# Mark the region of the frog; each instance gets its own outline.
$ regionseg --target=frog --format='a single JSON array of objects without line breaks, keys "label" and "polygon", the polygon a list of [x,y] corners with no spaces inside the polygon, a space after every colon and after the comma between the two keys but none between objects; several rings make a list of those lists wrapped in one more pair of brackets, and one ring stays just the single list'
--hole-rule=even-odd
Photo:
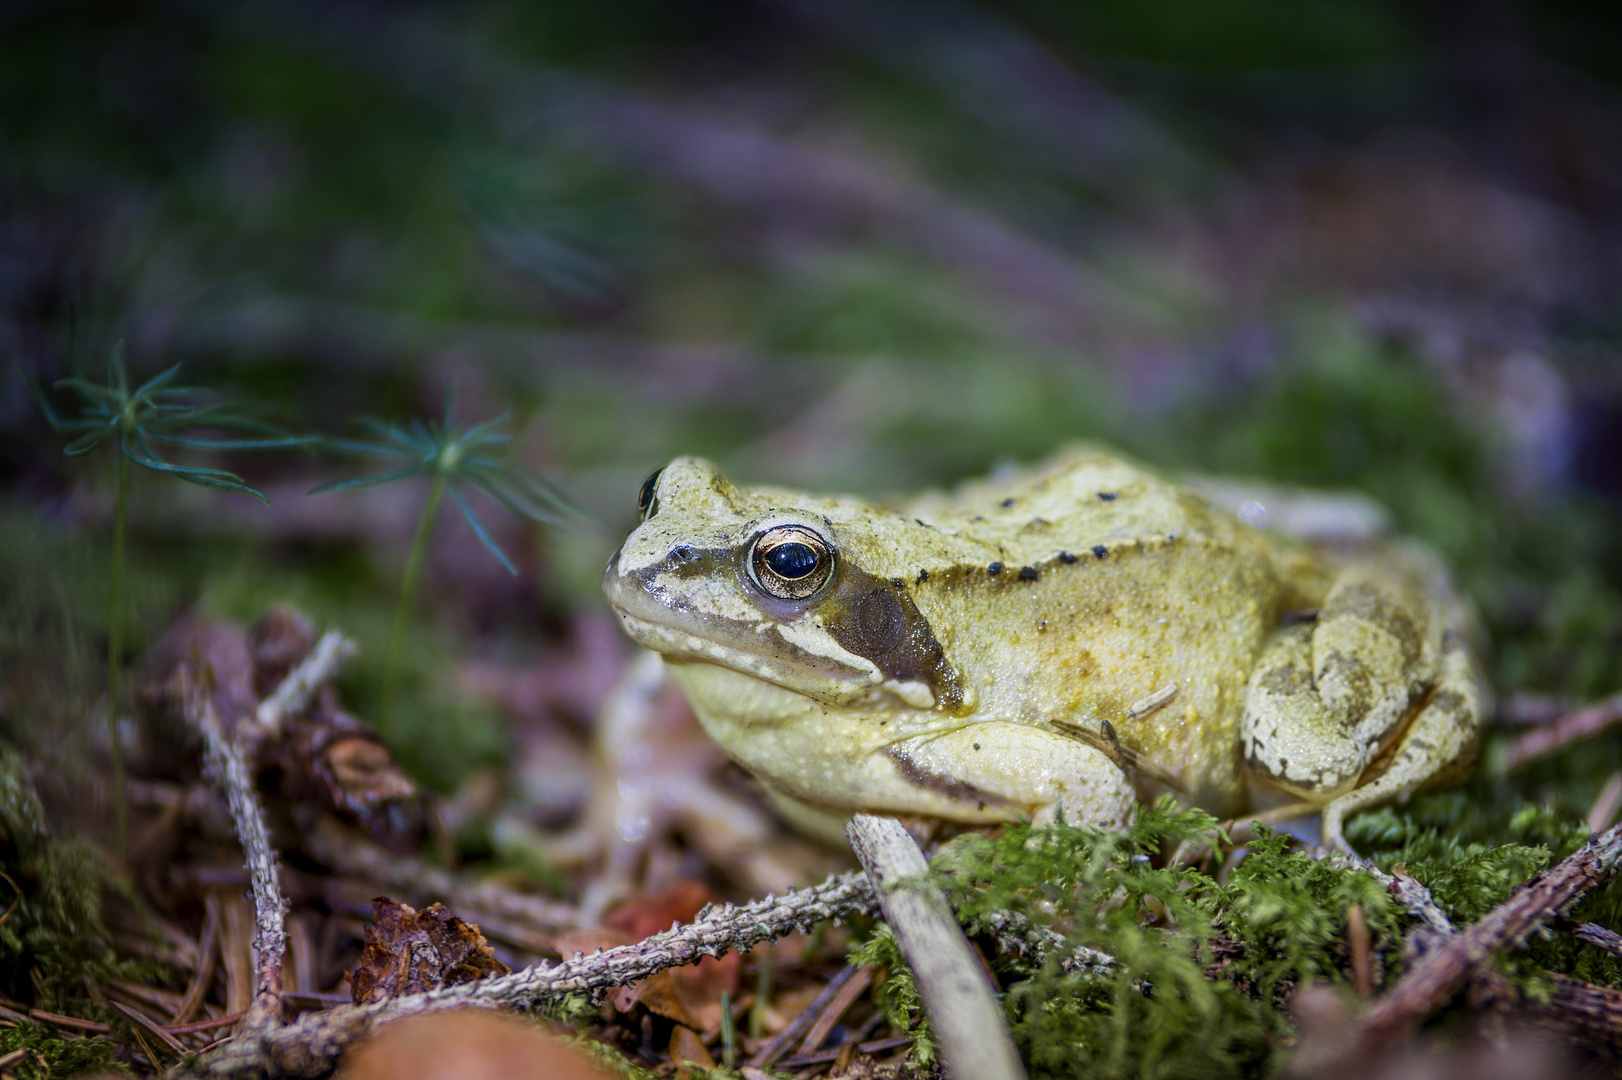
[{"label": "frog", "polygon": [[1015,822],[1123,829],[1144,801],[1167,793],[1223,817],[1289,806],[1318,816],[1324,846],[1347,852],[1346,816],[1464,775],[1490,702],[1475,617],[1440,557],[1418,542],[1387,535],[1310,542],[1269,530],[1177,481],[1101,446],[1073,445],[1032,466],[1007,467],[952,489],[889,501],[732,483],[708,460],[680,456],[649,477],[638,495],[638,523],[605,568],[602,587],[622,626],[635,642],[658,653],[710,737],[760,783],[792,825],[833,841],[858,811],[974,829]]}]

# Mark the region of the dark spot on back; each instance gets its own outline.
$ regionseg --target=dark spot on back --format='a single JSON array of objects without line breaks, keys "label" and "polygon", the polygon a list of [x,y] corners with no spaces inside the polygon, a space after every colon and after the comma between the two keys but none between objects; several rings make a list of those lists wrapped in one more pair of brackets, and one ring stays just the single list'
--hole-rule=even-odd
[{"label": "dark spot on back", "polygon": [[1097,497],[1103,501],[1112,501],[1116,499],[1118,493],[1114,492],[1105,492],[1101,491],[1097,493]]},{"label": "dark spot on back", "polygon": [[919,584],[927,582],[930,577],[929,572],[925,569],[920,569],[917,576],[916,581]]},{"label": "dark spot on back", "polygon": [[890,579],[891,585],[897,588],[901,588],[904,587],[905,583],[903,579],[899,577],[894,577]]},{"label": "dark spot on back", "polygon": [[1108,555],[1108,549],[1103,545],[1096,545],[1091,549],[1093,554],[1100,559],[1105,559]]},{"label": "dark spot on back", "polygon": [[1036,581],[1039,575],[1036,568],[1030,566],[1026,566],[1021,568],[1018,574],[1019,581]]},{"label": "dark spot on back", "polygon": [[1005,509],[1013,507],[1015,504],[1015,498],[1009,497],[1003,500],[1000,505]]},{"label": "dark spot on back", "polygon": [[1075,555],[1067,551],[1060,551],[1057,557],[1060,562],[1067,565],[1075,564],[1078,561]]},{"label": "dark spot on back", "polygon": [[1003,569],[1003,564],[1000,562],[991,562],[987,568],[987,574],[994,576],[1000,574]]}]

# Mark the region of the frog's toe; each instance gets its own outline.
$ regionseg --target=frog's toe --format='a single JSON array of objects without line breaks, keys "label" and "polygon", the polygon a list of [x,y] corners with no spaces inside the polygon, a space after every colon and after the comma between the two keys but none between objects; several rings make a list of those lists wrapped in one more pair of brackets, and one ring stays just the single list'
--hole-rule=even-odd
[{"label": "frog's toe", "polygon": [[1328,802],[1323,809],[1323,841],[1334,850],[1353,853],[1342,833],[1344,819],[1358,810],[1392,800],[1404,801],[1417,790],[1452,780],[1464,772],[1473,760],[1479,725],[1490,705],[1487,687],[1456,620],[1443,641],[1441,673],[1436,686],[1395,747],[1389,765],[1370,781]]}]

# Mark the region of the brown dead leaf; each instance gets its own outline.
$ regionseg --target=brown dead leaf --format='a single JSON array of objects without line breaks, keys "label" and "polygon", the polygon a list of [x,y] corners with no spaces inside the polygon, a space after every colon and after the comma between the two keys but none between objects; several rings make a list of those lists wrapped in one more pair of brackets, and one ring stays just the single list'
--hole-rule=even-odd
[{"label": "brown dead leaf", "polygon": [[[622,1010],[638,1000],[650,1010],[698,1030],[709,1030],[721,1024],[721,993],[736,994],[740,958],[735,952],[721,958],[707,957],[692,965],[668,969],[625,989],[630,991]],[[716,899],[708,888],[694,881],[679,881],[663,892],[629,900],[609,916],[607,930],[617,930],[637,941],[669,928],[673,922],[690,922],[702,907]]]},{"label": "brown dead leaf", "polygon": [[339,1080],[509,1080],[605,1080],[610,1075],[596,1067],[583,1052],[537,1031],[533,1026],[485,1011],[464,1009],[410,1017],[388,1025],[372,1038],[346,1055],[336,1075]]},{"label": "brown dead leaf", "polygon": [[365,945],[358,969],[351,976],[353,1001],[360,1004],[436,989],[445,986],[510,972],[496,957],[476,925],[465,922],[439,902],[419,911],[384,896],[373,899],[374,924],[365,930]]},{"label": "brown dead leaf", "polygon": [[633,898],[615,909],[605,920],[605,927],[626,931],[637,941],[670,928],[673,922],[687,922],[693,920],[704,906],[714,901],[714,894],[703,884],[688,879],[676,882],[661,893]]},{"label": "brown dead leaf", "polygon": [[691,1028],[678,1024],[673,1031],[668,1049],[669,1056],[676,1067],[676,1076],[680,1078],[690,1077],[692,1073],[690,1066],[695,1065],[705,1069],[713,1069],[716,1063],[699,1036]]},{"label": "brown dead leaf", "polygon": [[249,628],[247,643],[254,662],[253,686],[256,694],[262,698],[274,692],[291,671],[309,655],[315,644],[316,636],[308,619],[295,609],[284,604],[271,609]]}]

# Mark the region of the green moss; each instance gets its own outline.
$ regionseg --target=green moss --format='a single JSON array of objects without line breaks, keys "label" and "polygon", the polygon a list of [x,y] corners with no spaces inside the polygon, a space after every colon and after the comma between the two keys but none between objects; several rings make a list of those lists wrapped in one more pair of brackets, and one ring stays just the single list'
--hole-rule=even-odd
[{"label": "green moss", "polygon": [[849,962],[854,965],[874,965],[881,973],[874,991],[875,1000],[893,1029],[913,1035],[915,1040],[911,1050],[912,1060],[923,1066],[933,1063],[938,1058],[938,1045],[924,1010],[917,983],[902,954],[899,943],[890,927],[881,923],[850,952]]},{"label": "green moss", "polygon": [[54,1080],[94,1071],[134,1075],[114,1058],[118,1044],[109,1038],[94,1036],[63,1038],[52,1028],[23,1021],[10,1028],[0,1028],[0,1057],[21,1050],[30,1051],[23,1060],[8,1069],[8,1074],[20,1080]]},{"label": "green moss", "polygon": [[50,832],[36,791],[26,777],[20,756],[0,748],[0,870],[8,879],[1,903],[14,909],[0,927],[0,989],[11,996],[28,1000],[38,991],[44,1008],[66,1010],[70,994],[81,992],[85,978],[117,977],[153,982],[160,973],[152,966],[119,959],[112,950],[102,914],[103,897],[115,892],[133,906],[137,902],[128,884],[112,874],[100,849],[82,837],[58,837]]}]

